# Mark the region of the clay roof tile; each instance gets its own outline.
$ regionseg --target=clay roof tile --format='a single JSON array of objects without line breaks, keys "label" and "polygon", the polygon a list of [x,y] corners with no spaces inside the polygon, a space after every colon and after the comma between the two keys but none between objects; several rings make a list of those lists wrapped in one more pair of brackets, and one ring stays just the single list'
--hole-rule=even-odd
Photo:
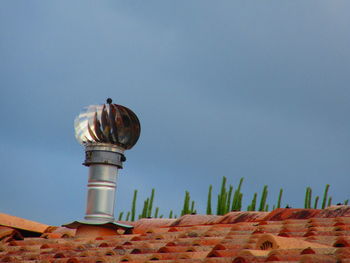
[{"label": "clay roof tile", "polygon": [[[275,210],[269,213],[253,212],[231,212],[224,216],[217,216],[211,217],[195,215],[185,216],[177,220],[142,219],[133,223],[136,228],[135,234],[127,235],[117,235],[94,238],[74,237],[74,232],[69,232],[69,238],[64,238],[65,228],[50,227],[39,237],[32,238],[22,237],[23,240],[3,239],[0,245],[0,261],[13,261],[24,262],[28,261],[49,262],[125,262],[149,262],[153,261],[170,262],[262,262],[282,261],[295,262],[301,260],[308,263],[317,260],[341,260],[341,263],[350,258],[350,231],[350,217],[312,217],[320,214],[312,209],[302,213],[300,209],[280,209],[277,214]],[[2,226],[0,230],[6,236],[19,230]],[[343,207],[340,214],[345,215]],[[176,221],[177,226],[170,226]],[[300,218],[306,215],[307,218]]]},{"label": "clay roof tile", "polygon": [[238,249],[230,249],[228,250],[214,250],[209,253],[208,253],[207,257],[211,258],[214,257],[229,257],[231,258],[237,256],[237,255],[240,250]]},{"label": "clay roof tile", "polygon": [[44,224],[29,220],[6,214],[2,213],[0,213],[0,226],[4,226],[16,229],[22,230],[39,233],[44,233],[45,231],[49,226]]},{"label": "clay roof tile", "polygon": [[214,223],[217,224],[230,224],[242,222],[257,222],[262,219],[270,213],[266,212],[257,212],[254,211],[250,212],[231,212],[217,219]]},{"label": "clay roof tile", "polygon": [[221,218],[221,216],[211,215],[184,215],[171,224],[172,227],[177,226],[187,226],[204,225],[208,225],[212,224],[219,218]]},{"label": "clay roof tile", "polygon": [[322,248],[329,247],[329,246],[312,242],[310,242],[295,238],[289,238],[281,237],[270,234],[264,234],[266,235],[262,235],[256,243],[256,249],[265,250],[279,249],[306,248],[310,247],[313,248]]},{"label": "clay roof tile", "polygon": [[269,213],[263,220],[270,221],[279,221],[289,219],[307,219],[312,217],[316,217],[321,211],[322,210],[314,209],[302,209],[282,208],[278,208]]},{"label": "clay roof tile", "polygon": [[322,263],[336,263],[337,261],[337,259],[331,256],[325,255],[311,254],[307,254],[309,255],[302,255],[299,262],[304,263],[315,263],[313,262]]},{"label": "clay roof tile", "polygon": [[169,227],[176,219],[153,219],[144,218],[130,224],[130,222],[128,222],[126,223],[134,226],[134,233],[145,233],[155,228],[165,227]]},{"label": "clay roof tile", "polygon": [[350,247],[350,237],[341,237],[337,238],[333,245],[335,247]]},{"label": "clay roof tile", "polygon": [[316,216],[319,218],[326,218],[345,217],[349,217],[350,215],[350,206],[346,205],[343,205],[339,206],[332,206],[325,208],[327,209],[320,210],[320,213]]}]

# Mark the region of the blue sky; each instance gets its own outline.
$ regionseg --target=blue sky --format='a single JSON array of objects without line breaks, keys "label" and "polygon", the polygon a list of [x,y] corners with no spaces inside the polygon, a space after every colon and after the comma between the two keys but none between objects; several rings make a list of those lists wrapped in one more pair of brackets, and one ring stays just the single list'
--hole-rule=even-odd
[{"label": "blue sky", "polygon": [[350,32],[349,1],[243,1],[69,1],[2,1],[0,12],[0,108],[1,125],[0,162],[1,166],[0,211],[49,224],[60,225],[84,217],[86,198],[87,168],[81,165],[84,157],[83,148],[74,140],[73,121],[85,105],[103,103],[107,97],[112,97],[115,103],[129,107],[138,115],[142,128],[141,136],[136,146],[126,153],[127,160],[118,180],[116,211],[129,211],[134,188],[139,190],[138,210],[153,186],[156,190],[155,204],[166,217],[172,208],[178,215],[182,205],[185,190],[189,190],[199,213],[205,213],[206,197],[209,184],[214,184],[214,193],[218,192],[222,175],[236,187],[240,177],[246,178],[242,188],[244,209],[255,192],[260,192],[265,183],[269,186],[268,203],[272,206],[276,201],[279,189],[284,188],[283,206],[303,207],[305,188],[311,186],[315,195],[322,195],[325,184],[329,183],[334,203],[350,198],[349,185],[350,157]]}]

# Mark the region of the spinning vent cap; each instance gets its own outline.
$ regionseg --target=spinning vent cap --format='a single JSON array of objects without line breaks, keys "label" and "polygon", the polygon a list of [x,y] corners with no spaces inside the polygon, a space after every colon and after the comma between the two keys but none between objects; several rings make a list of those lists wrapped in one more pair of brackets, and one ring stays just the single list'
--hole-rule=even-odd
[{"label": "spinning vent cap", "polygon": [[112,104],[112,99],[108,98],[107,100],[107,104],[97,105],[92,105],[85,107],[81,113],[76,117],[74,125],[75,127],[75,134],[76,138],[80,144],[84,145],[92,143],[103,143],[116,145],[124,149],[131,149],[136,143],[140,135],[140,131],[141,129],[139,121],[135,113],[126,107],[116,104]]}]

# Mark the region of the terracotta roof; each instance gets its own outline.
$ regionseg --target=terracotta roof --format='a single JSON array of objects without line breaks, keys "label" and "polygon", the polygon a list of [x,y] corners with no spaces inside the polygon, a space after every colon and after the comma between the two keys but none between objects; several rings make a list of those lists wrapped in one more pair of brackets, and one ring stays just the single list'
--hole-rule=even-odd
[{"label": "terracotta roof", "polygon": [[[21,234],[25,236],[27,235],[31,235],[40,234],[44,233],[49,226],[47,225],[36,222],[29,220],[6,214],[0,213],[0,226],[7,227],[12,229],[16,231],[17,234]],[[1,233],[0,236],[1,238]]]},{"label": "terracotta roof", "polygon": [[[350,206],[336,206],[324,210],[306,209],[277,209],[269,213],[263,212],[232,212],[222,216],[194,215],[186,215],[178,219],[144,219],[134,222],[124,222],[135,226],[134,234],[97,237],[90,236],[76,237],[74,230],[62,227],[43,227],[44,225],[26,220],[16,220],[11,224],[3,219],[13,217],[1,214],[0,219],[0,262],[90,262],[149,262],[156,261],[165,263],[172,262],[236,262],[350,262]],[[40,237],[20,234],[23,229],[27,231],[43,231]]]}]

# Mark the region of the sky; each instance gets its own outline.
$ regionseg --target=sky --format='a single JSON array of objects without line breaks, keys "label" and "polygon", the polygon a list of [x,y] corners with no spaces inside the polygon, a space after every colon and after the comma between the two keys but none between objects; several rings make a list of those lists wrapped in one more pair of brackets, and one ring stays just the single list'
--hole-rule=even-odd
[{"label": "sky", "polygon": [[209,185],[213,184],[213,207],[223,175],[235,187],[243,176],[243,210],[249,204],[255,192],[259,195],[265,183],[269,189],[267,202],[271,208],[277,201],[279,189],[284,188],[282,206],[303,207],[306,186],[313,188],[313,196],[322,196],[326,184],[330,184],[329,192],[334,204],[350,198],[349,184],[350,180],[350,84],[350,2],[346,0],[240,1],[67,1],[1,1],[0,18],[0,137],[0,213],[5,213],[52,225],[60,225],[84,218],[86,201],[88,168],[83,166],[84,148],[75,141],[73,122],[85,105],[102,104],[110,96],[115,103],[131,108],[138,116],[141,124],[141,135],[137,144],[125,153],[127,160],[119,174],[115,210],[116,218],[120,211],[130,211],[134,188],[138,190],[137,211],[141,211],[144,199],[150,195],[151,189],[155,188],[155,207],[159,206],[161,214],[167,217],[171,208],[179,216],[182,207],[185,191],[189,191],[198,213],[205,213]]}]

